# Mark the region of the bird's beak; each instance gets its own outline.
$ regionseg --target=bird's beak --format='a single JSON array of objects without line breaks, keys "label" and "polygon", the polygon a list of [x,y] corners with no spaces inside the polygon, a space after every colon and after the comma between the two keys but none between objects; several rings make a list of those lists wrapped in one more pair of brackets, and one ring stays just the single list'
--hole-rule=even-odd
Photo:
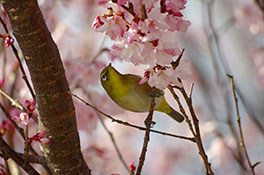
[{"label": "bird's beak", "polygon": [[109,63],[108,67],[112,67],[111,64],[112,63]]}]

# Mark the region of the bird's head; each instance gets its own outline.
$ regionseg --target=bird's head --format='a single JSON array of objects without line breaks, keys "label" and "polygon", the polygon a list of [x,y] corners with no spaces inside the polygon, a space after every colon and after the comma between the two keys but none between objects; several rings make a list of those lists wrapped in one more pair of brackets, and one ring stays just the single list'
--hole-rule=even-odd
[{"label": "bird's head", "polygon": [[107,89],[111,87],[113,83],[116,83],[120,81],[121,75],[116,69],[112,67],[111,63],[107,66],[101,71],[100,78],[101,83],[104,88]]}]

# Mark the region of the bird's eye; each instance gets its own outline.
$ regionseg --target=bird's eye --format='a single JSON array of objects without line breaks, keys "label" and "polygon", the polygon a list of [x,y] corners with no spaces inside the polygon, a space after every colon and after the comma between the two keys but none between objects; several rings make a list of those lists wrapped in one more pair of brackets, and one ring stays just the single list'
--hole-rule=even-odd
[{"label": "bird's eye", "polygon": [[105,73],[106,74],[102,74],[101,77],[102,80],[105,81],[107,80],[107,74]]}]

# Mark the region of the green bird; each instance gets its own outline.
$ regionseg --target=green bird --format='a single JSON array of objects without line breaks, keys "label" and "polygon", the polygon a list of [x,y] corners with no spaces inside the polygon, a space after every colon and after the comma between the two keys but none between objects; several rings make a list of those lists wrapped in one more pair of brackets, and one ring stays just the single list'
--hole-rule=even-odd
[{"label": "green bird", "polygon": [[[103,87],[112,100],[122,108],[134,112],[148,112],[150,109],[151,97],[150,95],[153,90],[147,83],[140,85],[139,84],[141,77],[136,75],[130,74],[123,74],[119,73],[116,69],[112,67],[110,62],[110,64],[104,68],[101,72],[100,77],[101,83]],[[184,118],[180,113],[176,111],[171,107],[169,105],[164,97],[164,91],[158,89],[154,89],[161,95],[155,98],[156,107],[155,105],[155,111],[157,111],[165,113],[178,122],[183,122]]]}]

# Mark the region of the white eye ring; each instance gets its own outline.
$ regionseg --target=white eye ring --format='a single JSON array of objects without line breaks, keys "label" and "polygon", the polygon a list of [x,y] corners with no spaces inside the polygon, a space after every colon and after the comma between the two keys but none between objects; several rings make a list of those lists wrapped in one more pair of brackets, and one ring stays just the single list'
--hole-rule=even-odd
[{"label": "white eye ring", "polygon": [[105,73],[106,74],[102,74],[101,77],[102,80],[105,81],[107,80],[107,74]]}]

